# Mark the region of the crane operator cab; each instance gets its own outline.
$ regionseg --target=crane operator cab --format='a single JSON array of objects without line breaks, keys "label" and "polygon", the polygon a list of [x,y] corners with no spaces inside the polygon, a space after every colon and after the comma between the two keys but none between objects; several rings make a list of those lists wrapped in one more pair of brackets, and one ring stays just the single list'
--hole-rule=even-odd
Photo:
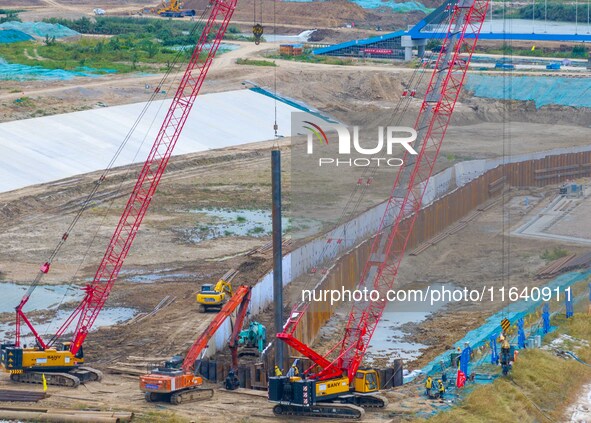
[{"label": "crane operator cab", "polygon": [[37,345],[33,347],[17,347],[13,344],[3,344],[1,347],[0,361],[3,368],[10,373],[20,373],[27,370],[39,370],[66,371],[70,368],[74,368],[84,363],[84,356],[82,346],[74,356],[70,351],[71,342],[63,342],[55,347],[44,349]]},{"label": "crane operator cab", "polygon": [[379,390],[379,379],[378,375],[376,371],[372,369],[364,369],[357,371],[354,382],[354,391],[360,393],[366,393],[375,392]]}]

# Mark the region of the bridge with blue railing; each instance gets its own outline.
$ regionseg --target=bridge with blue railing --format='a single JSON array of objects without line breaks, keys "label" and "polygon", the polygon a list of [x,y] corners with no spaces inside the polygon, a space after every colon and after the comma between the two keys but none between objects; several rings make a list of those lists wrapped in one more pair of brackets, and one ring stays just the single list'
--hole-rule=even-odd
[{"label": "bridge with blue railing", "polygon": [[[313,54],[362,58],[397,59],[411,60],[413,54],[413,50],[417,50],[420,57],[424,54],[427,40],[443,38],[446,32],[450,13],[459,0],[446,0],[443,4],[415,25],[408,29],[369,38],[350,41],[313,50]],[[579,7],[587,9],[586,21],[568,22],[549,21],[545,12],[542,19],[536,19],[536,14],[532,12],[532,19],[504,19],[504,2],[500,3],[493,0],[490,4],[489,19],[484,23],[479,39],[484,40],[496,40],[509,42],[513,40],[538,42],[543,41],[582,42],[591,42],[591,2],[581,3]],[[466,37],[473,37],[469,32]],[[545,7],[538,3],[538,7]]]}]

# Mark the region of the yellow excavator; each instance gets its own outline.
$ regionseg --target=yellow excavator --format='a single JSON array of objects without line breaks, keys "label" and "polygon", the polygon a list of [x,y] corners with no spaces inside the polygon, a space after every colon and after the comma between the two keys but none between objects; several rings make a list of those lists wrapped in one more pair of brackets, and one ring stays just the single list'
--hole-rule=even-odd
[{"label": "yellow excavator", "polygon": [[238,273],[238,271],[232,269],[222,276],[215,285],[213,284],[203,284],[196,297],[197,303],[201,304],[201,311],[206,312],[210,310],[220,310],[229,298],[232,297],[233,293],[231,282]]},{"label": "yellow excavator", "polygon": [[163,17],[178,17],[195,16],[196,12],[192,9],[182,9],[182,4],[181,0],[168,0],[168,2],[163,0],[160,6],[156,8],[156,13]]}]

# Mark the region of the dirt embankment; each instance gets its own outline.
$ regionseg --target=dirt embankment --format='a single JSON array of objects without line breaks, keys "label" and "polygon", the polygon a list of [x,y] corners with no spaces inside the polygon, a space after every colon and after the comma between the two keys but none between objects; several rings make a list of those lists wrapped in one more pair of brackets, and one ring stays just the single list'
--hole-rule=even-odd
[{"label": "dirt embankment", "polygon": [[[388,7],[376,9],[365,9],[349,0],[339,0],[304,2],[276,1],[269,0],[240,0],[233,16],[233,21],[246,22],[262,22],[267,28],[268,34],[274,22],[278,25],[294,25],[299,26],[303,29],[322,28],[336,28],[350,25],[361,28],[374,30],[379,25],[384,31],[404,28],[408,25],[416,22],[426,15],[422,13],[395,13]],[[204,0],[185,0],[185,7],[201,11],[205,5]]]}]

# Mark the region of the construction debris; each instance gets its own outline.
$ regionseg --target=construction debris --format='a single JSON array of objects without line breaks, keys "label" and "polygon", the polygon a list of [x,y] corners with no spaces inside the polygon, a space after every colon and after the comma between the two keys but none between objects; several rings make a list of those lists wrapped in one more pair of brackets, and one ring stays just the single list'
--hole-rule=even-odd
[{"label": "construction debris", "polygon": [[177,297],[171,297],[169,294],[160,301],[150,313],[139,313],[131,319],[124,324],[129,325],[134,323],[138,323],[145,319],[153,316],[157,313],[164,308],[169,306],[175,301]]},{"label": "construction debris", "polygon": [[[272,251],[272,241],[270,241],[259,247],[250,251],[245,255],[250,256],[257,254],[264,254],[270,251]],[[285,250],[292,244],[292,240],[290,239],[283,239],[282,242],[282,249]]]},{"label": "construction debris", "polygon": [[565,268],[569,261],[573,259],[577,254],[571,254],[553,261],[548,265],[536,273],[536,278],[543,279],[550,278],[562,272]]},{"label": "construction debris", "polygon": [[0,409],[0,420],[20,421],[53,422],[72,422],[77,423],[82,422],[105,423],[121,423],[130,422],[133,417],[133,413],[129,412],[94,411],[74,409],[52,409],[24,407],[16,407],[2,406]]}]

